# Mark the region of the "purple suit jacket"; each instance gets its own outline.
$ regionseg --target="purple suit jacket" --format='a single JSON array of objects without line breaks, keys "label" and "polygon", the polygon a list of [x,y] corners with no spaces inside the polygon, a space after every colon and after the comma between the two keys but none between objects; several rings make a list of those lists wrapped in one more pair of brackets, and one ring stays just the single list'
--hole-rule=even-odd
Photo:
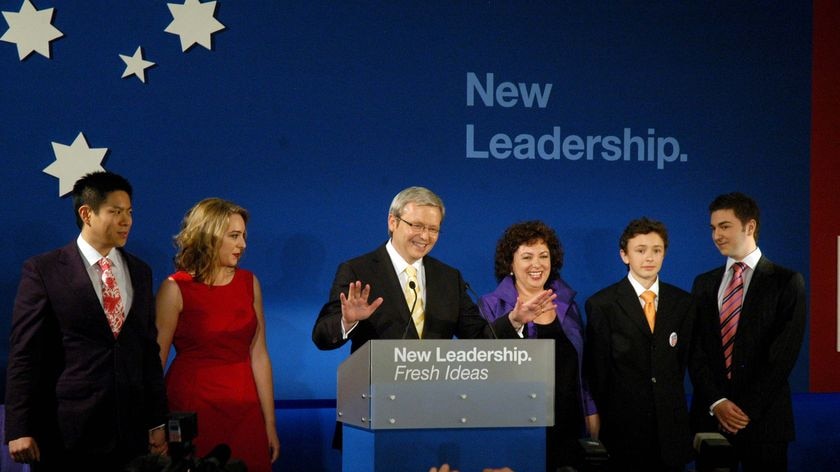
[{"label": "purple suit jacket", "polygon": [[143,454],[147,449],[149,428],[165,423],[166,403],[155,321],[150,267],[123,250],[134,293],[132,305],[119,336],[114,338],[75,241],[64,247],[32,258],[24,263],[12,318],[9,360],[7,369],[5,438],[9,440],[27,436],[36,438],[44,461],[68,451],[77,454]]},{"label": "purple suit jacket", "polygon": [[[583,413],[588,416],[597,413],[596,406],[582,377],[583,339],[583,326],[581,317],[574,298],[576,293],[567,283],[559,278],[551,282],[548,287],[558,295],[555,301],[557,316],[564,333],[576,350],[578,355],[578,372],[581,388],[581,394]],[[500,283],[494,291],[481,297],[478,302],[482,313],[492,321],[505,316],[513,310],[518,296],[513,279],[508,275]],[[537,337],[536,326],[532,323],[527,323],[524,332],[527,338],[533,339]]]}]

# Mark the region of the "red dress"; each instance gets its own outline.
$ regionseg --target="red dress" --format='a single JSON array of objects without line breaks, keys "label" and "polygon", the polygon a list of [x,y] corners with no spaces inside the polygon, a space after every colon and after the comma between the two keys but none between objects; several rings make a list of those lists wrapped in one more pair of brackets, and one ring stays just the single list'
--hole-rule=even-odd
[{"label": "red dress", "polygon": [[224,443],[231,447],[231,457],[245,462],[249,472],[271,471],[267,436],[251,367],[250,348],[257,326],[254,308],[253,273],[238,268],[231,282],[223,286],[211,286],[197,282],[186,272],[178,272],[171,276],[178,284],[183,300],[183,306],[173,338],[176,355],[166,375],[166,384],[170,411],[195,411],[198,415],[198,434],[195,441],[197,458],[203,457],[216,445]]}]

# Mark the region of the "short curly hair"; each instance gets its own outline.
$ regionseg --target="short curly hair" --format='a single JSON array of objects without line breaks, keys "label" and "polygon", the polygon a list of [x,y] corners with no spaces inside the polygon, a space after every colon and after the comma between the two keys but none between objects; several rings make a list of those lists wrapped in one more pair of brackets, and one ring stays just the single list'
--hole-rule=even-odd
[{"label": "short curly hair", "polygon": [[548,282],[560,277],[559,272],[563,265],[564,253],[561,243],[554,230],[543,222],[538,220],[517,223],[508,227],[498,241],[495,254],[495,274],[497,281],[501,281],[506,276],[510,274],[514,254],[524,243],[529,245],[544,242],[548,247],[551,260],[551,267],[549,273]]}]

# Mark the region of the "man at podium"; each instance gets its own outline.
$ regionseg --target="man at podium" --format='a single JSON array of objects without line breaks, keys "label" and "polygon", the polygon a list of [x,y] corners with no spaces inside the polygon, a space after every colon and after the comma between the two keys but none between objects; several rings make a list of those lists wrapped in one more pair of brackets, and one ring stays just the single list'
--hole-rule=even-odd
[{"label": "man at podium", "polygon": [[[442,199],[424,187],[409,187],[398,193],[392,201],[387,219],[389,240],[374,251],[339,264],[328,300],[320,311],[312,333],[312,339],[318,348],[324,350],[336,349],[351,341],[351,353],[372,339],[421,339],[517,338],[517,332],[529,319],[518,320],[510,316],[497,319],[492,326],[480,314],[477,307],[466,292],[466,284],[459,271],[428,255],[438,240],[445,211]],[[523,311],[524,316],[536,315],[538,310]],[[541,302],[551,304],[551,294],[547,294]]]}]

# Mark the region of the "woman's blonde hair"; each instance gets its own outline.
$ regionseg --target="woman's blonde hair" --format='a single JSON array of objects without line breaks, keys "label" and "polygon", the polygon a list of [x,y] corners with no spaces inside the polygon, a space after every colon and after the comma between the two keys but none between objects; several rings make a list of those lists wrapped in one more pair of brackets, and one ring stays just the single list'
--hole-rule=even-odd
[{"label": "woman's blonde hair", "polygon": [[200,282],[211,282],[216,268],[219,248],[223,237],[229,225],[230,215],[239,214],[247,225],[248,213],[246,209],[232,202],[218,198],[207,198],[194,205],[186,214],[182,223],[180,232],[173,238],[178,251],[174,259],[176,270],[186,271],[192,275],[194,279]]}]

